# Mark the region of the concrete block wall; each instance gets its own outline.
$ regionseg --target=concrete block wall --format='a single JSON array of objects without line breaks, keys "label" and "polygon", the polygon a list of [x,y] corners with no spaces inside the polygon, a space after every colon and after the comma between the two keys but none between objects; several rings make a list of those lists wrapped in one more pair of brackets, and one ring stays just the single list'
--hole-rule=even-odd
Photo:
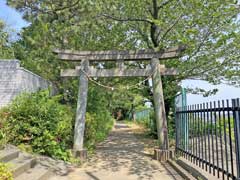
[{"label": "concrete block wall", "polygon": [[0,60],[0,107],[2,107],[8,104],[18,95],[23,92],[35,92],[41,89],[47,89],[51,84],[50,82],[35,74],[21,67],[20,66],[20,62],[17,60]]}]

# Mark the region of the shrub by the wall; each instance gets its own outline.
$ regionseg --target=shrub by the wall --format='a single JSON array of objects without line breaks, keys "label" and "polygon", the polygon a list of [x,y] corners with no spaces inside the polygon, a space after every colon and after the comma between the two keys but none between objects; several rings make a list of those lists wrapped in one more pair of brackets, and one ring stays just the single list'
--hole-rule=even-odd
[{"label": "shrub by the wall", "polygon": [[[0,123],[3,127],[0,131],[0,143],[1,141],[1,131],[2,133],[2,144],[5,144],[7,139],[10,144],[14,144],[27,151],[65,160],[69,160],[71,154],[69,149],[72,148],[74,116],[75,109],[73,113],[71,108],[65,105],[59,104],[60,97],[50,97],[48,91],[39,91],[41,92],[29,94],[23,94],[16,98],[11,105],[5,108],[0,111]],[[99,98],[103,97],[102,92],[94,89],[89,94],[88,112],[86,116],[85,136],[84,140],[85,146],[90,150],[99,142],[105,139],[112,128],[114,120],[107,108],[107,104],[104,100]]]},{"label": "shrub by the wall", "polygon": [[6,133],[7,135],[6,128],[6,116],[8,116],[8,115],[5,111],[5,109],[1,109],[0,112],[0,150],[4,148],[4,146],[7,142],[8,138],[7,140],[7,136]]},{"label": "shrub by the wall", "polygon": [[2,111],[0,116],[5,123],[6,121],[5,128],[8,133],[8,139],[9,143],[23,147],[32,152],[50,156],[56,158],[66,160],[70,157],[70,151],[68,151],[72,145],[72,123],[73,115],[70,108],[59,103],[59,97],[50,97],[48,91],[39,91],[41,92],[30,94],[23,94],[16,98],[10,106],[6,108]]}]

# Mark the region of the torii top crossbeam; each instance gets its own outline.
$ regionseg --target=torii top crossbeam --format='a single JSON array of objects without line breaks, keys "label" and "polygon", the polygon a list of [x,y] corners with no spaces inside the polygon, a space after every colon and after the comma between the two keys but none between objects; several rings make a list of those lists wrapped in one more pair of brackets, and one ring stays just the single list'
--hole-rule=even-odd
[{"label": "torii top crossbeam", "polygon": [[157,52],[153,50],[147,49],[149,50],[126,51],[122,50],[120,51],[116,50],[108,51],[81,51],[63,50],[59,50],[57,49],[53,51],[58,54],[59,59],[73,61],[89,60],[90,61],[103,61],[124,60],[136,60],[134,61],[140,60],[138,61],[146,60],[150,60],[153,58],[157,58],[161,60],[174,58],[179,57],[181,52],[185,50],[185,46],[176,46],[178,47],[170,48],[165,50],[161,50]]}]

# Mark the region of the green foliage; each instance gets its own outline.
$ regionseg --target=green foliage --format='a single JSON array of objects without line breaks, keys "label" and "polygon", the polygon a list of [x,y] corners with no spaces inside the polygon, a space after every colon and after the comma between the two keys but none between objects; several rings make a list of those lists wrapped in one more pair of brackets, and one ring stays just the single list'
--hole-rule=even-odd
[{"label": "green foliage", "polygon": [[4,22],[0,20],[0,59],[6,59],[13,58],[14,56],[14,51],[12,47],[10,46],[9,39],[9,33],[6,29],[6,26]]},{"label": "green foliage", "polygon": [[175,138],[175,121],[174,114],[171,108],[170,110],[167,117],[168,129],[168,136],[170,140],[174,140]]},{"label": "green foliage", "polygon": [[226,134],[226,135],[228,138],[230,133],[231,135],[232,140],[236,139],[235,138],[234,131],[234,119],[235,118],[231,117],[229,119],[226,117],[224,118],[222,118],[218,120],[217,125],[217,133],[220,134],[224,135],[225,132]]},{"label": "green foliage", "polygon": [[[149,135],[153,136],[153,137],[157,138],[157,133],[156,120],[155,116],[154,109],[146,109],[146,106],[145,109],[141,109],[143,108],[137,110],[136,113],[137,116],[135,118],[137,122],[138,123],[143,124],[145,127],[149,129]],[[168,132],[168,136],[171,140],[175,139],[175,123],[174,114],[172,108],[170,108],[167,112],[167,118]],[[141,114],[140,115],[140,116],[137,114],[141,113],[143,113],[143,115],[141,118]]]},{"label": "green foliage", "polygon": [[102,111],[98,113],[100,114],[92,114],[88,113],[86,114],[85,139],[85,146],[89,149],[90,149],[94,148],[97,143],[102,141],[106,138],[108,134],[111,130],[113,126],[114,121],[112,117],[110,116],[109,112],[105,111],[106,112]]},{"label": "green foliage", "polygon": [[3,121],[7,122],[6,126],[8,133],[8,137],[9,143],[19,145],[30,151],[60,159],[67,160],[69,159],[70,153],[67,149],[71,149],[72,139],[72,120],[73,116],[71,110],[66,106],[60,105],[58,102],[60,97],[50,97],[48,91],[41,91],[41,92],[30,94],[23,94],[16,98],[12,104],[1,112],[1,117],[6,114]]},{"label": "green foliage", "polygon": [[[203,119],[195,119],[194,122],[190,119],[189,121],[192,123],[189,123],[190,127],[189,126],[190,133],[193,137],[197,137],[197,136],[206,134],[210,133],[214,135],[216,134],[219,136],[224,136],[224,132],[228,138],[230,133],[231,135],[232,140],[234,140],[234,120],[232,116],[229,120],[226,117],[225,119],[223,118],[217,119],[216,123],[214,120],[213,120],[206,122],[205,123]],[[230,129],[229,126],[228,121],[230,124]]]},{"label": "green foliage", "polygon": [[136,110],[135,115],[136,124],[137,123],[143,125],[143,126],[148,129],[147,134],[155,138],[157,138],[157,131],[155,117],[154,110],[152,109],[146,109],[146,106],[145,108],[141,107],[141,108]]},{"label": "green foliage", "polygon": [[[72,149],[73,115],[70,108],[65,105],[59,104],[59,100],[63,98],[58,96],[54,97],[50,97],[47,91],[41,91],[41,92],[30,94],[23,94],[16,98],[10,106],[1,110],[0,115],[1,128],[0,132],[4,135],[0,142],[4,145],[7,141],[15,145],[18,145],[20,149],[28,152],[37,153],[50,156],[56,158],[66,160],[72,160],[71,154],[68,149]],[[90,150],[92,150],[98,142],[104,140],[112,128],[114,121],[110,113],[107,108],[107,102],[105,96],[104,97],[105,91],[99,91],[99,89],[93,86],[90,86],[89,91],[89,96],[88,111],[86,115],[85,138],[85,146]],[[6,134],[10,134],[7,137]]]},{"label": "green foliage", "polygon": [[22,39],[15,43],[14,44],[15,55],[17,59],[21,60],[21,65],[27,69],[32,71],[46,79],[51,80],[58,88],[60,79],[59,77],[61,66],[62,64],[64,68],[64,63],[57,60],[52,51],[54,47],[52,43],[54,40],[50,32],[51,30],[48,23],[45,23],[40,20],[36,20],[33,25],[27,28],[23,31],[21,35]]},{"label": "green foliage", "polygon": [[8,168],[7,165],[6,165],[2,163],[0,163],[0,180],[13,180],[13,176],[11,172]]},{"label": "green foliage", "polygon": [[0,109],[0,149],[4,148],[4,144],[5,146],[8,140],[7,131],[6,125],[7,127],[6,118],[8,115],[7,110],[5,108],[1,108],[3,109]]},{"label": "green foliage", "polygon": [[[71,2],[66,0],[58,0],[54,1],[48,0],[43,1],[39,0],[35,0],[27,3],[23,0],[7,0],[10,5],[23,12],[25,19],[31,21],[34,27],[39,20],[43,21],[44,26],[36,31],[47,30],[43,37],[41,35],[40,44],[44,45],[43,41],[47,42],[49,40],[54,42],[56,47],[61,47],[73,49],[91,50],[106,49],[137,49],[146,48],[159,49],[182,44],[188,45],[184,58],[180,61],[174,60],[163,62],[170,67],[178,67],[180,73],[175,80],[178,82],[184,79],[191,77],[208,81],[214,84],[227,81],[234,85],[239,85],[239,51],[240,38],[238,29],[240,25],[238,16],[239,10],[238,0],[215,0],[207,1],[185,0],[169,0],[165,1],[153,0],[140,1],[136,0],[113,0],[105,1],[97,0],[93,2],[81,0],[75,2]],[[34,40],[29,42],[38,44],[38,41]]]},{"label": "green foliage", "polygon": [[106,99],[105,96],[107,92],[105,91],[101,88],[90,85],[88,98],[89,102],[87,108],[88,111],[86,115],[85,136],[85,144],[89,149],[94,148],[95,144],[105,139],[108,134],[112,128],[113,127],[113,123],[114,121],[108,109],[108,104]]},{"label": "green foliage", "polygon": [[[146,116],[138,117],[136,118],[136,122],[145,126],[149,131],[148,130],[149,135],[155,137],[153,138],[157,138],[157,132],[156,121],[155,114],[153,109],[147,109],[145,107],[145,110],[141,110],[137,111],[137,113],[146,111],[147,110],[148,110],[148,113],[144,115]],[[175,125],[174,114],[171,108],[170,111],[169,110],[167,118],[168,128],[168,137],[170,140],[174,140],[175,138]]]}]

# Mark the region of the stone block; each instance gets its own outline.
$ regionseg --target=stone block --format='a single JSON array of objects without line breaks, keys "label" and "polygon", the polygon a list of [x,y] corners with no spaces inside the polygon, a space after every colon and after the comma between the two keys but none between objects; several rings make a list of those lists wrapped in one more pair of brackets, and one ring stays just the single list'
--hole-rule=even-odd
[{"label": "stone block", "polygon": [[155,149],[154,150],[154,159],[155,159],[161,162],[165,162],[169,160],[169,159],[173,159],[175,156],[175,151],[173,150],[162,150],[157,148]]},{"label": "stone block", "polygon": [[87,160],[87,150],[85,149],[81,149],[83,150],[74,150],[72,151],[73,155],[75,158],[79,158],[81,162],[83,162]]}]

